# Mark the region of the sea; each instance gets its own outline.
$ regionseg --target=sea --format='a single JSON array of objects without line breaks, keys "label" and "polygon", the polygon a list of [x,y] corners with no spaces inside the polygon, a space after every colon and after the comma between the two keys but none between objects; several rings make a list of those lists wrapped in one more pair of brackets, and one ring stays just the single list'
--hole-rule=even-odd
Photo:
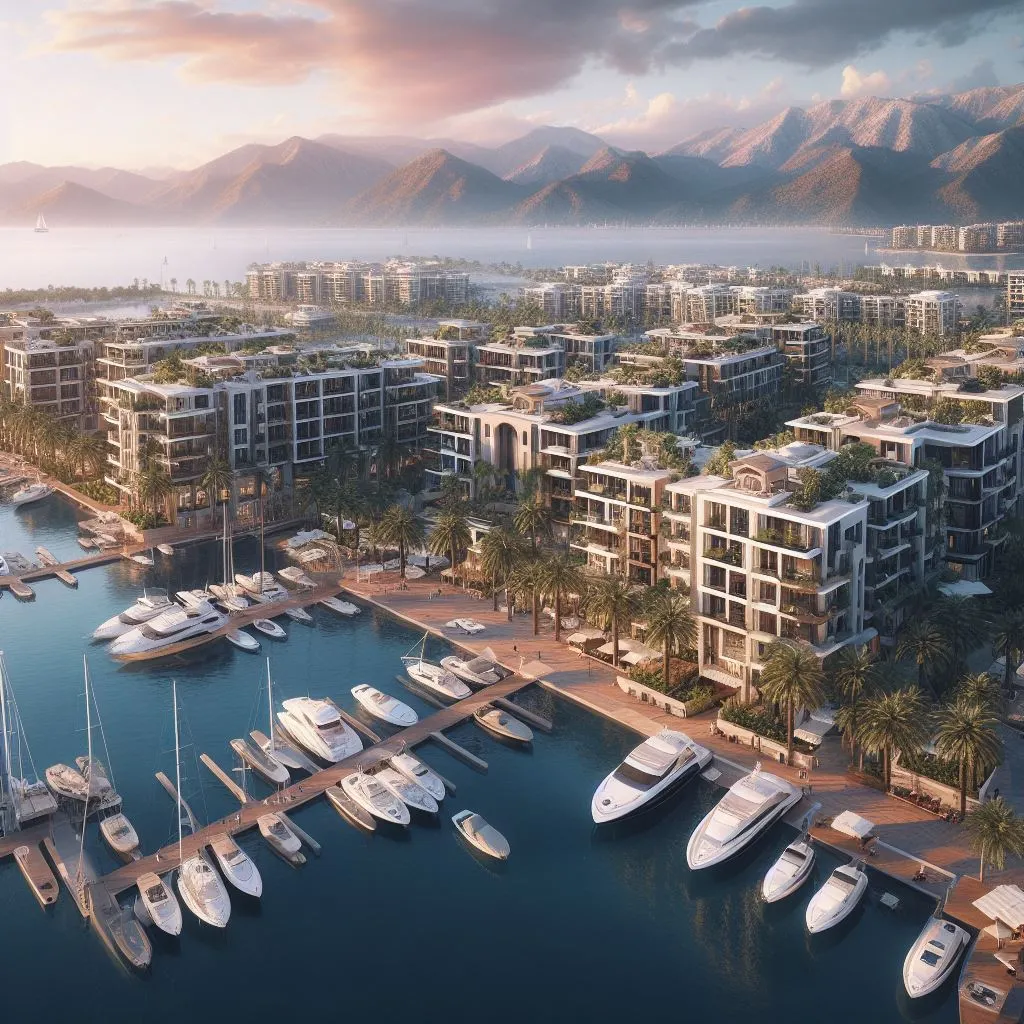
[{"label": "sea", "polygon": [[38,234],[27,228],[0,228],[0,302],[4,288],[44,288],[49,285],[93,287],[130,284],[136,278],[169,286],[173,277],[182,292],[189,277],[197,282],[201,293],[202,280],[242,281],[249,263],[278,260],[381,260],[388,257],[452,257],[489,264],[520,264],[526,269],[611,261],[664,264],[691,263],[813,271],[816,266],[848,272],[858,265],[881,263],[1012,269],[1024,266],[1024,254],[992,256],[879,252],[883,238],[833,233],[824,228],[642,227],[574,228],[560,227],[323,229],[307,228],[63,228],[54,223],[48,233]]},{"label": "sea", "polygon": [[[324,851],[297,870],[275,857],[255,833],[240,838],[265,880],[262,900],[232,895],[232,918],[223,932],[201,925],[188,914],[179,940],[155,936],[152,968],[140,975],[121,967],[82,920],[66,891],[52,909],[41,910],[10,858],[0,864],[0,981],[6,1021],[76,1022],[291,1021],[597,1022],[660,1021],[859,1024],[916,1021],[950,1024],[958,1019],[954,984],[919,1006],[904,997],[901,980],[902,959],[934,907],[914,891],[872,872],[869,896],[846,923],[823,936],[808,937],[803,921],[806,902],[840,859],[820,849],[813,883],[779,905],[765,906],[758,897],[762,876],[795,833],[779,824],[743,855],[719,870],[691,872],[685,862],[685,840],[723,791],[700,779],[670,803],[627,826],[599,832],[589,817],[594,787],[638,741],[628,730],[537,688],[515,698],[555,722],[528,750],[508,748],[467,722],[448,734],[490,764],[483,775],[428,743],[417,752],[457,786],[434,823],[416,822],[404,835],[365,835],[346,825],[322,799],[294,812],[294,820],[321,843]],[[287,641],[264,643],[259,657],[216,642],[186,657],[121,667],[88,638],[96,624],[130,605],[146,586],[177,590],[220,578],[218,544],[186,548],[147,571],[124,563],[81,571],[77,591],[53,581],[37,583],[34,603],[0,597],[0,640],[37,772],[85,753],[83,656],[87,658],[103,729],[94,733],[97,756],[107,756],[127,813],[150,852],[176,835],[174,805],[153,777],[156,771],[174,772],[171,684],[176,679],[182,712],[184,793],[204,821],[230,813],[237,804],[196,759],[203,751],[230,769],[230,739],[267,726],[264,655],[269,655],[277,700],[298,695],[330,696],[355,714],[350,687],[368,681],[427,714],[431,710],[400,686],[401,656],[421,639],[414,629],[371,607],[350,621],[316,608],[311,627],[285,620]],[[78,554],[75,507],[56,495],[18,511],[0,503],[0,550],[30,554],[41,544],[63,559]],[[453,831],[449,816],[468,806],[508,836],[512,856],[501,869],[476,858]],[[92,824],[86,848],[101,872],[116,867]],[[259,566],[258,541],[236,542],[238,569]],[[899,909],[887,910],[878,900],[885,891],[899,896]],[[443,656],[447,645],[431,637],[427,657]],[[250,779],[247,783],[258,797],[268,790]]]}]

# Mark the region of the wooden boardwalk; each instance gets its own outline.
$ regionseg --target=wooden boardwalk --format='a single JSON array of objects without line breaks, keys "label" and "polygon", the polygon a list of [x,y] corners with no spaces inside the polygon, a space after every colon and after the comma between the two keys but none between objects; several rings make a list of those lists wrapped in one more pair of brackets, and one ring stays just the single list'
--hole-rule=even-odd
[{"label": "wooden boardwalk", "polygon": [[[533,680],[521,677],[510,677],[422,719],[417,723],[333,766],[291,785],[265,800],[246,803],[236,812],[209,825],[182,840],[182,855],[187,858],[209,843],[219,834],[235,834],[256,826],[258,817],[269,810],[291,810],[319,797],[322,793],[355,771],[374,765],[406,748],[411,748],[432,738],[432,734],[454,726],[473,714],[476,709],[498,697],[506,697],[529,685]],[[97,881],[114,895],[132,887],[141,875],[149,871],[163,874],[177,867],[179,862],[177,843],[173,843],[150,855],[115,870]]]}]

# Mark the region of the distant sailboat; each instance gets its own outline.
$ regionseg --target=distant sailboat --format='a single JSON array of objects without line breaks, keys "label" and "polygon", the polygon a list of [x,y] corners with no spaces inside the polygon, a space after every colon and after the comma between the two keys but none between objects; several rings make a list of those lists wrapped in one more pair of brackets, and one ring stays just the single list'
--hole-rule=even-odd
[{"label": "distant sailboat", "polygon": [[532,250],[532,234],[528,233],[526,243],[526,250]]},{"label": "distant sailboat", "polygon": [[45,221],[43,214],[39,212],[34,230],[37,233],[48,233],[49,229]]}]

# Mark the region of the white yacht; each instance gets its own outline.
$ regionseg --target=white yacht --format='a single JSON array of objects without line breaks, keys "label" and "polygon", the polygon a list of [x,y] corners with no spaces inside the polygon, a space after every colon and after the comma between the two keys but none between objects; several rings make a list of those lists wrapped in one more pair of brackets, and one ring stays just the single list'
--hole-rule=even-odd
[{"label": "white yacht", "polygon": [[374,777],[390,792],[404,803],[411,809],[416,809],[428,814],[436,814],[439,808],[438,801],[417,783],[412,781],[392,767],[387,766],[375,773]]},{"label": "white yacht", "polygon": [[697,775],[711,762],[712,754],[708,749],[697,744],[684,733],[666,729],[646,740],[631,751],[620,765],[601,782],[592,799],[592,815],[594,822],[600,824],[620,819],[664,798],[677,788]]},{"label": "white yacht", "polygon": [[371,832],[376,831],[376,822],[374,817],[364,806],[356,803],[338,784],[325,789],[325,795],[329,802],[341,816],[355,826]]},{"label": "white yacht", "polygon": [[177,878],[178,893],[188,909],[200,920],[212,926],[220,928],[226,927],[230,916],[230,899],[224,884],[211,863],[204,849],[183,860],[178,869]]},{"label": "white yacht", "polygon": [[470,618],[458,618],[445,623],[446,628],[457,629],[471,635],[479,633],[486,629],[485,625],[477,621]]},{"label": "white yacht", "polygon": [[248,895],[259,897],[262,892],[262,878],[254,862],[229,834],[225,833],[214,838],[209,847],[226,879],[238,890]]},{"label": "white yacht", "polygon": [[228,616],[206,602],[194,608],[172,607],[145,623],[116,638],[109,647],[111,655],[118,657],[155,652],[184,641],[215,632],[227,623]]},{"label": "white yacht", "polygon": [[288,593],[274,578],[272,573],[261,571],[249,576],[238,572],[235,576],[235,582],[250,594],[269,602],[288,599]]},{"label": "white yacht", "polygon": [[320,605],[345,617],[352,617],[360,613],[361,609],[356,605],[352,603],[344,601],[335,596],[329,596],[322,599],[318,602]]},{"label": "white yacht", "polygon": [[361,684],[352,688],[351,693],[360,705],[370,714],[390,724],[400,727],[408,727],[418,722],[418,715],[412,708],[393,697],[367,684]]},{"label": "white yacht", "polygon": [[304,608],[298,607],[284,608],[284,614],[293,621],[302,622],[308,624],[313,622],[313,618]]},{"label": "white yacht", "polygon": [[134,604],[117,615],[110,618],[95,629],[92,635],[93,640],[109,640],[114,639],[152,619],[163,612],[175,607],[166,594],[160,591],[145,592]]},{"label": "white yacht", "polygon": [[149,568],[155,566],[155,560],[152,554],[152,548],[149,553],[141,552],[129,555],[128,560],[137,565]]},{"label": "white yacht", "polygon": [[172,936],[180,935],[182,927],[182,916],[180,906],[171,889],[158,875],[152,872],[148,872],[139,876],[137,883],[139,899],[150,921],[159,929]]},{"label": "white yacht", "polygon": [[301,842],[280,816],[275,813],[269,812],[258,817],[257,823],[260,833],[272,848],[285,859],[290,861],[295,859],[301,850]]},{"label": "white yacht", "polygon": [[53,493],[53,488],[41,482],[28,485],[17,490],[11,497],[11,504],[18,507],[44,499]]},{"label": "white yacht", "polygon": [[930,918],[906,956],[903,968],[903,978],[906,991],[911,998],[919,998],[929,994],[941,986],[953,972],[962,952],[970,944],[970,936],[967,931],[941,918]]},{"label": "white yacht", "polygon": [[499,737],[508,741],[525,745],[531,743],[533,739],[533,733],[530,727],[512,715],[490,704],[484,704],[473,713],[473,721],[485,730]]},{"label": "white yacht", "polygon": [[248,653],[257,653],[261,650],[260,642],[240,629],[236,629],[224,635],[226,640],[234,646]]},{"label": "white yacht", "polygon": [[233,611],[241,611],[249,607],[249,602],[240,586],[233,583],[211,584],[209,588],[211,594],[227,609]]},{"label": "white yacht", "polygon": [[255,629],[264,634],[274,639],[287,639],[287,632],[279,625],[270,619],[255,619],[252,624]]},{"label": "white yacht", "polygon": [[442,801],[446,795],[445,785],[441,778],[421,761],[409,753],[401,753],[390,758],[390,765],[406,778],[420,786],[438,802]]},{"label": "white yacht", "polygon": [[479,687],[483,687],[498,682],[502,678],[496,670],[492,662],[482,657],[465,660],[455,655],[450,655],[441,659],[440,663],[441,667],[465,682]]},{"label": "white yacht", "polygon": [[288,566],[278,572],[278,577],[298,588],[303,589],[314,589],[316,585],[314,580],[310,577],[298,566]]},{"label": "white yacht", "polygon": [[801,799],[800,790],[783,779],[762,771],[759,762],[753,771],[736,782],[714,808],[700,823],[691,835],[687,845],[687,861],[691,869],[707,868],[725,861],[739,852],[784,815]]},{"label": "white yacht", "polygon": [[183,607],[188,608],[196,608],[200,607],[204,604],[212,601],[212,594],[200,588],[175,592],[175,600]]},{"label": "white yacht", "polygon": [[99,823],[99,828],[102,836],[112,850],[122,856],[130,857],[138,847],[140,842],[138,834],[125,814],[117,812],[102,819]]},{"label": "white yacht", "polygon": [[813,935],[834,927],[853,912],[866,891],[868,882],[866,872],[860,864],[847,864],[835,869],[824,884],[812,897],[806,909],[805,920],[808,931]]},{"label": "white yacht", "polygon": [[806,837],[802,837],[788,845],[766,874],[762,884],[762,899],[768,903],[777,902],[787,897],[800,888],[809,877],[814,863],[815,851]]},{"label": "white yacht", "polygon": [[405,803],[388,790],[373,777],[362,772],[356,772],[347,776],[340,784],[344,792],[359,806],[381,820],[404,826],[408,825],[411,821],[409,810]]},{"label": "white yacht", "polygon": [[271,784],[275,786],[286,785],[291,778],[288,769],[275,758],[261,748],[241,738],[235,738],[230,741],[230,746],[244,763]]},{"label": "white yacht", "polygon": [[156,546],[156,550],[167,557],[173,557],[174,553],[174,549],[172,545],[167,543],[161,543]]},{"label": "white yacht", "polygon": [[329,701],[303,697],[283,701],[284,710],[277,715],[279,723],[292,738],[313,755],[331,763],[336,763],[362,750],[362,742],[354,730],[342,720],[336,707]]},{"label": "white yacht", "polygon": [[461,835],[478,850],[488,856],[501,860],[506,860],[510,853],[510,846],[506,838],[478,814],[467,809],[453,816],[452,822]]},{"label": "white yacht", "polygon": [[444,698],[458,700],[470,695],[471,691],[466,683],[444,668],[425,660],[425,647],[428,634],[425,633],[417,654],[407,654],[401,658],[408,674],[414,681],[428,690]]}]

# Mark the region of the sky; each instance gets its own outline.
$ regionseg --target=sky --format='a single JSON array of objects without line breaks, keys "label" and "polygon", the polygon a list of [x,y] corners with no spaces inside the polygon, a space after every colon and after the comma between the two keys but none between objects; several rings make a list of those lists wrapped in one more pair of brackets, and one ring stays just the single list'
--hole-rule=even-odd
[{"label": "sky", "polygon": [[1024,82],[1024,0],[798,0],[746,7],[730,0],[176,0],[0,0],[0,160],[145,169],[195,166],[238,145],[329,133],[417,135],[498,144],[541,124],[571,125],[597,133],[614,145],[657,152],[708,128],[753,125],[789,106],[870,95],[909,97]]}]

